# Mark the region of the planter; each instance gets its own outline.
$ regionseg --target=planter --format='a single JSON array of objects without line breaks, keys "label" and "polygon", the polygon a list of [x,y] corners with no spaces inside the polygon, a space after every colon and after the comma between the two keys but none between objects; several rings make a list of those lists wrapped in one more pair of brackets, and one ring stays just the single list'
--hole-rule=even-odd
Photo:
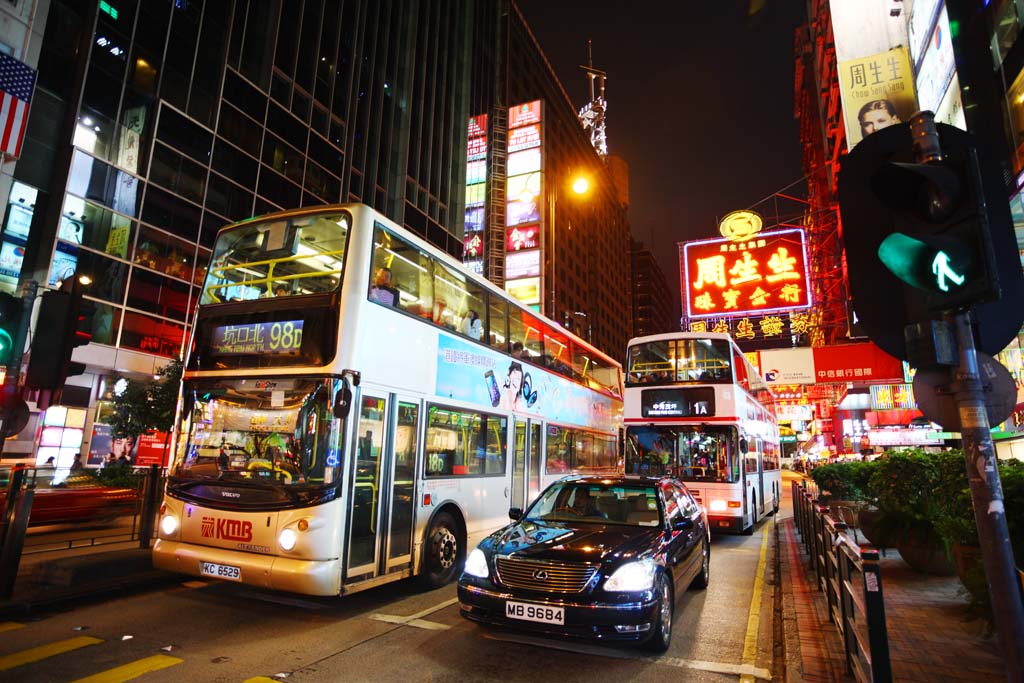
[{"label": "planter", "polygon": [[858,530],[867,540],[869,545],[881,549],[895,546],[896,533],[891,525],[886,523],[884,513],[877,508],[865,507],[858,512]]},{"label": "planter", "polygon": [[956,573],[956,569],[940,537],[933,530],[927,533],[909,532],[900,535],[896,542],[896,547],[904,561],[914,570],[926,574],[940,576],[952,576]]}]

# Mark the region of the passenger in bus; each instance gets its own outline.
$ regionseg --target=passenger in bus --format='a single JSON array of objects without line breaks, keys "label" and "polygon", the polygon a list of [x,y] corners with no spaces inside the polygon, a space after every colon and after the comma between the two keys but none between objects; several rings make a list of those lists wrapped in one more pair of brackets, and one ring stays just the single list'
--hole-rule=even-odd
[{"label": "passenger in bus", "polygon": [[379,303],[392,306],[399,306],[399,291],[392,286],[392,271],[387,267],[382,267],[377,270],[374,281],[374,284],[370,291],[370,299]]},{"label": "passenger in bus", "polygon": [[476,340],[482,340],[483,334],[483,326],[482,321],[474,309],[469,309],[466,315],[463,319],[460,326],[459,332]]},{"label": "passenger in bus", "polygon": [[514,342],[513,341],[511,355],[517,358],[524,358],[524,348],[522,343],[518,341]]}]

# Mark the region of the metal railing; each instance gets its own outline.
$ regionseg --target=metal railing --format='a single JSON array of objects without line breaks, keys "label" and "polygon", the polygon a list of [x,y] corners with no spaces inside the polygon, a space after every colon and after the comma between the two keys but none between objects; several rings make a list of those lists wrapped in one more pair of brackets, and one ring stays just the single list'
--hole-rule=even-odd
[{"label": "metal railing", "polygon": [[892,680],[878,550],[859,546],[849,534],[847,525],[832,518],[827,507],[820,505],[817,498],[805,485],[794,481],[791,486],[795,523],[809,557],[816,585],[826,596],[830,619],[836,626],[843,641],[848,672],[858,680],[884,683]]},{"label": "metal railing", "polygon": [[[37,469],[18,467],[10,472],[4,491],[2,516],[0,520],[0,597],[10,597],[22,556],[40,553],[60,553],[108,544],[138,542],[139,548],[148,548],[156,526],[156,519],[166,473],[156,465],[149,468],[139,468],[125,476],[120,482],[122,486],[104,486],[105,482],[97,480],[95,490],[104,488],[118,492],[119,498],[105,501],[110,510],[101,507],[94,510],[101,518],[106,511],[114,518],[123,519],[131,515],[129,524],[114,528],[92,527],[84,531],[72,528],[75,520],[58,515],[54,533],[27,534],[34,507],[39,506],[37,514],[53,501],[45,501],[46,491],[37,487]],[[96,491],[85,491],[80,495],[88,495]],[[125,511],[122,516],[117,514],[120,509]],[[130,508],[124,504],[130,500]],[[74,489],[69,489],[73,498]]]}]

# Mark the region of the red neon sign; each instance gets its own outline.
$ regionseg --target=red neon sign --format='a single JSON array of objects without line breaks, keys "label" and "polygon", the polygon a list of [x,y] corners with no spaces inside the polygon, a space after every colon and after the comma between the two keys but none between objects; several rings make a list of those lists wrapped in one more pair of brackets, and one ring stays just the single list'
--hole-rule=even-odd
[{"label": "red neon sign", "polygon": [[681,289],[689,318],[716,317],[808,308],[811,304],[804,232],[801,228],[752,235],[748,240],[736,242],[725,239],[716,239],[684,243],[681,248]]}]

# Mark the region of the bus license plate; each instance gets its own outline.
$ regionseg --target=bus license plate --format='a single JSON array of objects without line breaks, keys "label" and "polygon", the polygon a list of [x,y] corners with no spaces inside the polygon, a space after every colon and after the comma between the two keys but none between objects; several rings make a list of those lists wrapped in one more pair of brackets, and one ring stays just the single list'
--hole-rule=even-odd
[{"label": "bus license plate", "polygon": [[207,562],[201,562],[200,567],[202,575],[223,579],[237,581],[241,580],[240,568],[227,565],[223,565]]},{"label": "bus license plate", "polygon": [[509,601],[506,604],[506,618],[550,624],[564,625],[564,609],[560,608]]}]

